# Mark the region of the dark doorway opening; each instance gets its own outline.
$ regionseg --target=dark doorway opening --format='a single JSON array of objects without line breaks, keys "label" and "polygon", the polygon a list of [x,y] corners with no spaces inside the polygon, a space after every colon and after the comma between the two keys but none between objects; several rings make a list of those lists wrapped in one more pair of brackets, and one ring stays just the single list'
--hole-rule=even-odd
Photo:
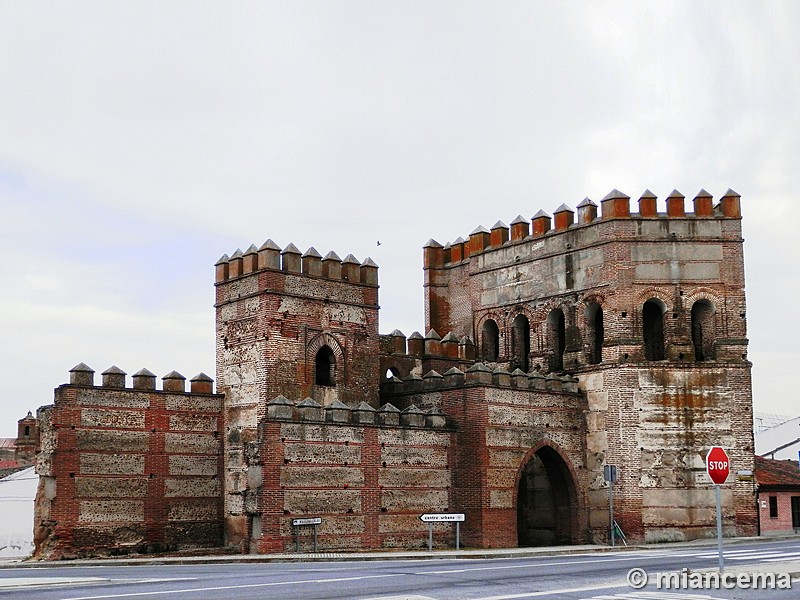
[{"label": "dark doorway opening", "polygon": [[566,464],[559,454],[552,448],[544,446],[533,455],[523,469],[519,483],[517,498],[517,529],[519,546],[540,546],[573,544],[576,528],[574,522],[577,512],[574,482]]}]

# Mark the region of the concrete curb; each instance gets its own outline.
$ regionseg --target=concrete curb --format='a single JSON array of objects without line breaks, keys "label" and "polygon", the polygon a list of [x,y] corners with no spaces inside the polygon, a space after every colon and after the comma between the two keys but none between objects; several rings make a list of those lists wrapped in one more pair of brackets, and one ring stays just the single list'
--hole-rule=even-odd
[{"label": "concrete curb", "polygon": [[[696,548],[716,545],[716,540],[705,539],[683,542],[615,547],[592,545],[528,548],[484,549],[417,551],[382,551],[354,553],[290,553],[256,555],[252,554],[187,556],[151,556],[115,557],[53,561],[23,560],[19,562],[0,563],[0,569],[55,567],[78,567],[114,564],[119,565],[173,564],[180,565],[203,564],[248,563],[339,562],[399,560],[417,561],[432,560],[531,558],[539,557],[578,554],[629,551],[642,551],[677,548]],[[726,538],[725,546],[749,542],[768,542],[786,539],[778,537]]]}]

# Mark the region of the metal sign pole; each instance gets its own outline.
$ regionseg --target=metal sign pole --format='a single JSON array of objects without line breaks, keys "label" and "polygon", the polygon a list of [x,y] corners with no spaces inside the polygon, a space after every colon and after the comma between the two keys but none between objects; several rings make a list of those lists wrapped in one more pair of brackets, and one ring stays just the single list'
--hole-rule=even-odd
[{"label": "metal sign pole", "polygon": [[313,551],[316,553],[318,550],[317,526],[317,523],[313,524]]},{"label": "metal sign pole", "polygon": [[460,550],[460,522],[456,521],[456,550]]},{"label": "metal sign pole", "polygon": [[295,528],[296,548],[296,552],[300,553],[300,527],[295,525],[294,530]]},{"label": "metal sign pole", "polygon": [[722,540],[722,525],[721,502],[721,486],[718,484],[715,485],[716,507],[717,533],[719,564],[719,572],[722,573],[724,569],[724,560]]},{"label": "metal sign pole", "polygon": [[429,552],[432,551],[433,533],[433,524],[432,522],[428,522],[428,548]]},{"label": "metal sign pole", "polygon": [[613,489],[614,483],[612,478],[609,482],[609,503],[610,535],[611,547],[615,546],[614,516],[613,501],[614,496]]}]

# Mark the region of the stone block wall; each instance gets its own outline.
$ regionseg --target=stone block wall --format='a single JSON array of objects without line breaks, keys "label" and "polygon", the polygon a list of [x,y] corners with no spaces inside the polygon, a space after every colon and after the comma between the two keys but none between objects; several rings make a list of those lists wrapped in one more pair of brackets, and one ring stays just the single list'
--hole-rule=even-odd
[{"label": "stone block wall", "polygon": [[113,367],[103,375],[103,386],[93,386],[93,372],[82,364],[71,371],[71,383],[56,388],[54,404],[39,409],[37,416],[40,428],[40,450],[36,461],[40,480],[36,503],[35,528],[36,556],[49,559],[222,546],[222,457],[220,433],[222,429],[222,396],[212,393],[212,381],[202,374],[192,380],[190,392],[184,392],[184,378],[173,371],[164,380],[164,390],[155,390],[155,376],[144,370],[134,376],[134,388],[125,388],[125,374]]}]

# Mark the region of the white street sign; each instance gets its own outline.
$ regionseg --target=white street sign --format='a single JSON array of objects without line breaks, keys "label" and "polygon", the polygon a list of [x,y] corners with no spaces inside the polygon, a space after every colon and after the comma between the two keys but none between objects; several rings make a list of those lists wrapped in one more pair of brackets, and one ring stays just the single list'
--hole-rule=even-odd
[{"label": "white street sign", "polygon": [[316,518],[300,518],[292,520],[292,525],[297,526],[318,525],[322,523],[322,519],[318,517]]},{"label": "white street sign", "polygon": [[419,517],[421,521],[426,522],[465,522],[465,515],[462,513],[431,513],[429,514],[424,514]]}]

